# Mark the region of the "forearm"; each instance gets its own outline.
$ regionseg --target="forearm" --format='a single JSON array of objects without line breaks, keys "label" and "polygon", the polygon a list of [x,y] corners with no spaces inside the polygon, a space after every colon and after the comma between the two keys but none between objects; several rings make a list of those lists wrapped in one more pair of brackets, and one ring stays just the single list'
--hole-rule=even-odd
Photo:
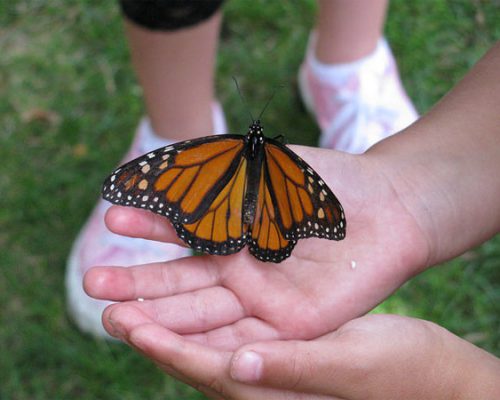
[{"label": "forearm", "polygon": [[451,398],[459,400],[480,399],[487,400],[500,399],[500,359],[489,353],[454,335],[443,328],[436,326],[436,328],[444,332],[441,342],[443,347],[441,353],[441,360],[435,362],[440,368],[442,372],[436,371],[442,376],[438,380],[442,382],[447,382],[450,390],[447,392],[452,394]]},{"label": "forearm", "polygon": [[[500,399],[500,360],[492,355],[480,349],[476,348],[474,351],[481,354],[476,354],[477,363],[474,364],[467,361],[463,373],[463,382],[466,382],[462,393],[460,399]],[[471,379],[467,380],[468,376]]]},{"label": "forearm", "polygon": [[414,218],[428,240],[430,252],[428,264],[433,265],[455,256],[484,241],[500,231],[500,42],[473,68],[461,82],[426,115],[413,125],[401,133],[381,142],[368,151],[367,156],[378,163],[391,181],[402,202]]}]

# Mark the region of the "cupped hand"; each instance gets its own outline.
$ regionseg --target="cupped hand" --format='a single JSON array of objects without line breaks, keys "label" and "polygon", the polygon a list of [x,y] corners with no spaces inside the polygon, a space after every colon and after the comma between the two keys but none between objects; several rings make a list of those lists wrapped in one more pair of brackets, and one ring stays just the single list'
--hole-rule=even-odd
[{"label": "cupped hand", "polygon": [[[349,320],[365,313],[384,299],[408,279],[425,267],[428,255],[428,240],[400,198],[390,179],[383,173],[380,161],[373,157],[348,155],[328,150],[295,147],[296,151],[317,171],[330,186],[344,206],[347,223],[347,235],[343,241],[337,242],[312,238],[299,241],[290,258],[279,264],[259,262],[245,250],[230,256],[195,256],[167,262],[126,268],[102,267],[91,269],[86,275],[84,285],[87,292],[93,297],[127,303],[115,304],[105,312],[103,320],[106,329],[113,334],[109,319],[115,319],[114,323],[127,324],[131,321],[117,321],[119,308],[133,306],[144,321],[150,320],[191,340],[220,349],[233,350],[246,343],[265,340],[314,338],[333,330]],[[106,217],[107,226],[116,233],[153,240],[176,242],[177,238],[167,219],[142,210],[112,206]]]},{"label": "cupped hand", "polygon": [[268,341],[248,344],[232,352],[193,342],[167,329],[153,319],[145,319],[135,307],[128,305],[111,312],[120,322],[115,326],[117,335],[151,359],[166,372],[214,398],[238,400],[261,399],[299,399],[303,400],[328,399],[348,400],[369,399],[497,399],[500,391],[496,378],[500,372],[500,360],[434,324],[426,321],[392,315],[370,315],[350,321],[335,331],[313,340]]}]

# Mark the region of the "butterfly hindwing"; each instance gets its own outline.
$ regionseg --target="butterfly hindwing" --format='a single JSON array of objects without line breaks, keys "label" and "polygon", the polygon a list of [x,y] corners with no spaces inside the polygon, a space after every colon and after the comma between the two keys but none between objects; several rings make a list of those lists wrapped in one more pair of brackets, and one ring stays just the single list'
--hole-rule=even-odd
[{"label": "butterfly hindwing", "polygon": [[268,138],[265,147],[265,169],[267,173],[270,193],[276,207],[277,222],[285,239],[292,240],[310,237],[315,237],[339,240],[344,239],[346,224],[343,208],[338,200],[320,176],[304,161],[292,151],[280,143]]},{"label": "butterfly hindwing", "polygon": [[271,195],[269,177],[264,164],[260,172],[260,176],[256,208],[254,219],[251,228],[251,235],[249,239],[249,250],[254,256],[262,261],[270,261],[278,263],[290,256],[291,252],[296,244],[296,240],[292,239],[285,239],[283,232],[278,222],[277,209],[275,201]]},{"label": "butterfly hindwing", "polygon": [[174,226],[180,238],[184,240],[189,246],[196,250],[203,251],[210,254],[216,254],[223,255],[235,253],[245,246],[247,238],[247,227],[243,222],[242,216],[247,170],[247,160],[242,157],[237,169],[225,186],[211,202],[210,206],[202,216],[192,223],[188,224],[177,222]]}]

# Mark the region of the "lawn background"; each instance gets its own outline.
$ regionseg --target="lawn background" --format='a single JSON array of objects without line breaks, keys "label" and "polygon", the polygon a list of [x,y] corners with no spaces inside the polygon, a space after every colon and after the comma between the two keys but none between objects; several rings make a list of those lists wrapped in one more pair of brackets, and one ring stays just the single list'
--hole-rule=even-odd
[{"label": "lawn background", "polygon": [[[0,399],[204,399],[203,395],[166,377],[148,362],[124,346],[100,342],[81,334],[69,321],[66,314],[63,283],[66,258],[73,240],[97,198],[102,180],[124,153],[143,110],[141,91],[131,70],[119,12],[114,1],[68,0],[15,0],[0,2],[0,380]],[[295,94],[295,79],[316,7],[315,1],[271,2],[267,1],[229,0],[224,6],[225,17],[218,61],[217,88],[232,131],[242,133],[248,125],[248,115],[235,90],[230,76],[236,75],[253,112],[257,114],[275,86],[284,84],[264,116],[267,132],[285,133],[290,142],[313,145],[317,139],[317,129],[312,120],[300,110]],[[440,0],[415,2],[392,0],[385,31],[396,55],[406,88],[420,112],[426,112],[478,59],[500,36],[500,1]],[[445,265],[432,269],[408,283],[376,310],[383,312],[394,312],[435,321],[500,357],[500,242],[499,237]]]}]

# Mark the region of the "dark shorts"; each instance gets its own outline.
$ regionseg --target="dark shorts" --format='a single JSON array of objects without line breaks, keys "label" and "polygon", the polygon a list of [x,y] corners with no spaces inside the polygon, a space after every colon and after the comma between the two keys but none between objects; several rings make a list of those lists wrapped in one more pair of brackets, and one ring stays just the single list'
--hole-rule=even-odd
[{"label": "dark shorts", "polygon": [[223,0],[119,0],[123,14],[129,19],[139,25],[152,30],[175,30],[195,25],[211,17],[221,6]]}]

